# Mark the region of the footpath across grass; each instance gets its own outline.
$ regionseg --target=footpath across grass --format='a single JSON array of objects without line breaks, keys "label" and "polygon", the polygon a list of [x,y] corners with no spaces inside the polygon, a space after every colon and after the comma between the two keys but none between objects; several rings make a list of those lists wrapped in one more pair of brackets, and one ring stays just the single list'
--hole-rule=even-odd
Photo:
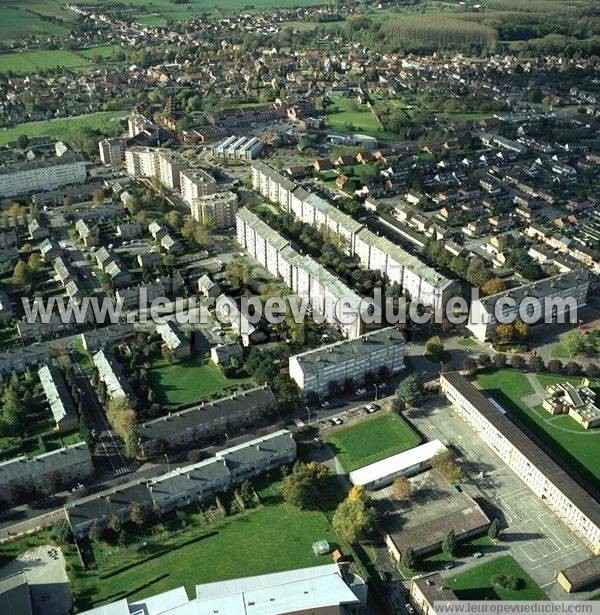
[{"label": "footpath across grass", "polygon": [[[459,600],[547,600],[546,596],[538,586],[511,556],[500,556],[472,568],[455,576],[448,576],[446,580],[449,586],[456,594]],[[514,590],[506,589],[493,584],[491,578],[498,575],[515,576],[521,583],[520,589]]]},{"label": "footpath across grass", "polygon": [[349,473],[354,470],[417,446],[421,441],[420,436],[399,416],[389,413],[384,413],[331,433],[326,439],[336,452],[337,456],[345,471]]},{"label": "footpath across grass", "polygon": [[218,366],[203,357],[195,356],[171,364],[161,359],[154,363],[150,372],[152,387],[161,403],[167,405],[176,405],[195,402],[210,395],[221,393],[225,395],[228,388],[250,383],[251,379],[229,379],[224,376]]},{"label": "footpath across grass", "polygon": [[[534,393],[533,388],[523,373],[513,370],[499,370],[494,372],[483,373],[478,376],[476,381],[484,390],[484,394],[492,397],[507,411],[508,415],[536,438],[543,443],[548,453],[556,457],[572,468],[594,488],[600,489],[600,468],[597,459],[600,448],[600,430],[585,430],[570,417],[565,415],[553,417],[540,406],[529,408],[521,399]],[[568,381],[574,384],[580,383],[582,378],[540,373],[537,378],[542,387],[558,382]]]}]

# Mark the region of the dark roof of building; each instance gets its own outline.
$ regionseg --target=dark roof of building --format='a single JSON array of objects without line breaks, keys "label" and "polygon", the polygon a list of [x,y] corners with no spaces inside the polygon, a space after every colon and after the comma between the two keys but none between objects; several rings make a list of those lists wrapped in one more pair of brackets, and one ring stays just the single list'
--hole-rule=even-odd
[{"label": "dark roof of building", "polygon": [[144,441],[166,438],[174,434],[178,434],[223,417],[234,416],[250,409],[262,407],[271,407],[275,402],[275,398],[269,387],[259,387],[242,392],[242,393],[202,404],[146,422],[137,428],[137,435]]},{"label": "dark roof of building", "polygon": [[438,514],[435,514],[436,506],[423,511],[418,516],[407,521],[395,515],[390,515],[386,520],[385,525],[390,537],[398,549],[403,552],[410,546],[416,551],[424,550],[441,543],[449,531],[453,530],[457,538],[486,526],[490,521],[477,503],[465,493],[460,493],[443,498],[443,508],[438,508]]},{"label": "dark roof of building", "polygon": [[226,479],[229,475],[229,471],[225,463],[221,460],[212,458],[195,465],[177,469],[153,481],[150,487],[154,500],[159,504],[163,500],[172,498],[195,489],[201,489],[203,485],[210,484],[222,479]]},{"label": "dark roof of building", "polygon": [[543,473],[550,482],[584,514],[596,525],[600,525],[600,504],[566,472],[543,450],[505,415],[498,411],[484,394],[458,372],[449,372],[442,375],[462,395],[477,408],[479,412],[525,456],[531,464]]},{"label": "dark roof of building", "polygon": [[560,571],[568,580],[573,586],[586,587],[584,586],[590,585],[600,579],[600,555],[595,555],[589,558]]},{"label": "dark roof of building", "polygon": [[23,573],[19,573],[0,579],[0,611],[6,615],[33,615],[31,600],[27,579]]},{"label": "dark roof of building", "polygon": [[413,579],[412,583],[417,586],[426,599],[429,604],[432,605],[437,601],[456,601],[458,598],[445,582],[439,573],[435,573],[431,575],[417,579]]}]

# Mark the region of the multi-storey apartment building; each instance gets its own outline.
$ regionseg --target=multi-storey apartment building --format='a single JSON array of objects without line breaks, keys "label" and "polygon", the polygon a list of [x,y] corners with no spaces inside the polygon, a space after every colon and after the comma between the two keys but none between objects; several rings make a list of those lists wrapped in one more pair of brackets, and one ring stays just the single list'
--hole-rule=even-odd
[{"label": "multi-storey apartment building", "polygon": [[53,365],[46,365],[39,369],[38,373],[44,393],[49,404],[56,426],[59,431],[68,431],[76,428],[78,424],[78,414],[73,399],[59,368]]},{"label": "multi-storey apartment building", "polygon": [[112,515],[116,515],[123,521],[127,521],[133,504],[138,504],[148,510],[156,508],[162,512],[186,506],[193,502],[201,503],[213,496],[262,473],[291,462],[296,458],[296,442],[288,430],[281,430],[218,452],[210,459],[175,469],[163,475],[150,479],[139,479],[110,490],[77,500],[65,506],[65,512],[74,535],[80,538],[85,536],[94,522],[103,527]]},{"label": "multi-storey apartment building", "polygon": [[365,228],[357,233],[355,240],[355,253],[367,269],[379,271],[391,281],[401,285],[405,293],[413,299],[421,301],[424,305],[437,309],[442,308],[448,300],[458,289],[458,284],[454,281],[447,278],[401,247],[393,243],[385,237],[379,236]]},{"label": "multi-storey apartment building", "polygon": [[214,178],[208,172],[203,169],[197,168],[180,170],[180,189],[182,197],[190,206],[195,198],[214,194],[217,190],[217,184]]},{"label": "multi-storey apartment building", "polygon": [[237,200],[237,195],[230,191],[226,191],[208,195],[192,199],[191,204],[191,214],[193,219],[199,222],[205,222],[212,221],[216,229],[221,230],[235,226],[235,217],[238,209]]},{"label": "multi-storey apartment building", "polygon": [[143,452],[148,456],[155,453],[159,442],[165,442],[171,447],[188,446],[195,443],[199,446],[228,431],[251,424],[257,420],[259,416],[275,409],[276,400],[271,390],[267,386],[248,390],[239,394],[204,403],[142,424],[136,429]]},{"label": "multi-storey apartment building", "polygon": [[252,176],[253,188],[268,199],[280,205],[284,210],[292,213],[304,223],[328,229],[343,240],[346,253],[358,256],[363,266],[368,269],[378,271],[385,275],[393,282],[400,284],[411,298],[435,309],[442,307],[458,288],[458,284],[441,274],[421,260],[386,238],[378,236],[363,225],[315,194],[311,194],[264,163],[257,161],[252,164]]},{"label": "multi-storey apartment building", "polygon": [[111,354],[102,350],[100,350],[92,356],[93,362],[98,372],[100,381],[103,382],[106,388],[108,397],[112,399],[120,397],[127,397],[131,403],[136,403],[136,396],[131,386],[126,377],[122,367],[114,358]]},{"label": "multi-storey apartment building", "polygon": [[179,189],[180,185],[180,171],[188,168],[187,161],[179,154],[171,150],[164,148],[153,148],[149,147],[135,146],[126,150],[125,155],[125,163],[128,174],[134,177],[153,177],[157,179],[165,186],[172,189]]},{"label": "multi-storey apartment building", "polygon": [[110,139],[106,138],[99,141],[98,145],[100,158],[103,164],[108,165],[118,165],[123,161],[126,143],[124,138],[116,138]]},{"label": "multi-storey apartment building", "polygon": [[[497,308],[503,319],[514,318],[518,316],[521,303],[530,298],[539,300],[541,307],[541,311],[536,322],[549,322],[556,321],[559,316],[564,316],[566,323],[572,318],[575,323],[576,309],[586,304],[589,284],[589,274],[587,270],[579,269],[560,274],[472,301],[467,328],[481,341],[489,339],[493,334],[498,322],[495,312]],[[525,317],[534,317],[534,306],[530,303],[524,310]]]},{"label": "multi-storey apartment building", "polygon": [[52,190],[64,185],[83,183],[86,179],[86,171],[84,159],[79,155],[69,152],[59,157],[14,163],[0,166],[0,197],[9,197],[34,191],[41,191]]},{"label": "multi-storey apartment building", "polygon": [[440,390],[455,407],[458,413],[503,462],[596,554],[600,554],[600,504],[589,494],[548,455],[525,434],[505,415],[492,405],[490,401],[472,384],[456,371],[440,375]]},{"label": "multi-storey apartment building", "polygon": [[362,382],[367,374],[377,375],[380,369],[385,366],[391,375],[404,369],[405,341],[403,334],[391,327],[365,334],[355,339],[345,340],[294,355],[289,358],[289,375],[306,395],[312,392],[318,395],[327,394],[331,382],[342,385],[348,378],[356,383]]},{"label": "multi-storey apartment building", "polygon": [[[329,322],[336,324],[348,338],[355,338],[363,333],[365,324],[362,316],[370,308],[356,293],[346,286],[343,282],[308,255],[301,255],[289,245],[289,241],[281,236],[247,208],[238,211],[236,218],[237,240],[251,255],[273,275],[282,278],[288,287],[301,297],[310,299],[312,308],[317,312],[325,316]],[[355,314],[355,318],[340,319],[335,307],[343,302],[345,312]]]},{"label": "multi-storey apartment building", "polygon": [[25,455],[0,463],[0,501],[4,500],[7,491],[11,485],[18,485],[27,492],[47,492],[50,484],[58,483],[60,486],[67,487],[84,480],[93,474],[94,470],[90,453],[87,445],[83,441],[51,452],[46,453],[30,459]]}]

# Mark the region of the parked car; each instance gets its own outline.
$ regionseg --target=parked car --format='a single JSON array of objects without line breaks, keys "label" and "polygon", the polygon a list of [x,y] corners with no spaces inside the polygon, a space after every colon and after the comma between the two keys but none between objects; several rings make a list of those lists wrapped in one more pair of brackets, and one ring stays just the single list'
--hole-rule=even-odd
[{"label": "parked car", "polygon": [[409,614],[409,615],[413,615],[415,613],[414,609],[411,604],[407,603],[404,605],[406,610]]}]

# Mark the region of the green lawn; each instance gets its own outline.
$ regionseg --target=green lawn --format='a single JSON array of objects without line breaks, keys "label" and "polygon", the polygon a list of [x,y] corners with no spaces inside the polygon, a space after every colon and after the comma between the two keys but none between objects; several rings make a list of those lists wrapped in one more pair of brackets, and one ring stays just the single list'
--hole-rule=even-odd
[{"label": "green lawn", "polygon": [[369,108],[359,104],[356,100],[342,97],[331,97],[337,111],[326,115],[325,119],[332,131],[342,133],[359,133],[382,139],[396,140],[400,138],[396,133],[385,131]]},{"label": "green lawn", "polygon": [[[459,600],[547,600],[546,596],[537,585],[511,556],[500,556],[474,567],[469,570],[455,576],[446,577],[447,584],[456,594]],[[507,590],[493,586],[490,580],[493,575],[512,575],[522,580],[524,586],[517,591]]]},{"label": "green lawn", "polygon": [[337,457],[347,473],[356,469],[381,460],[387,457],[407,450],[420,444],[421,439],[401,417],[386,412],[375,417],[366,419],[354,425],[334,431],[326,439],[337,451]]},{"label": "green lawn", "polygon": [[0,40],[13,40],[23,38],[28,38],[35,35],[38,36],[46,34],[64,36],[69,35],[69,29],[57,24],[44,21],[39,17],[13,6],[4,6],[0,8]]},{"label": "green lawn", "polygon": [[251,381],[247,379],[229,379],[224,376],[219,367],[212,362],[196,355],[188,359],[171,364],[161,360],[154,363],[150,371],[150,376],[153,389],[156,393],[160,402],[167,405],[176,405],[195,402],[207,396],[223,392],[229,387],[234,387]]},{"label": "green lawn", "polygon": [[2,71],[12,71],[16,73],[29,73],[44,69],[59,67],[68,68],[73,68],[88,64],[85,59],[70,50],[59,49],[57,50],[48,50],[26,51],[22,53],[10,53],[2,55]]},{"label": "green lawn", "polygon": [[[572,418],[565,415],[554,418],[540,407],[528,408],[521,398],[534,393],[530,384],[521,372],[508,370],[479,374],[477,381],[497,402],[527,430],[546,444],[548,451],[563,460],[595,488],[600,488],[600,468],[597,459],[600,448],[600,429],[583,430]],[[582,378],[542,374],[536,376],[543,387],[555,382],[562,381],[580,382]]]},{"label": "green lawn", "polygon": [[43,136],[47,136],[55,140],[70,140],[84,128],[105,129],[109,127],[113,128],[112,132],[116,134],[121,130],[118,119],[125,117],[127,113],[123,111],[93,113],[85,116],[80,116],[27,123],[5,129],[0,129],[0,147],[16,140],[22,134],[31,138]]},{"label": "green lawn", "polygon": [[[76,573],[71,575],[76,604],[83,609],[111,600],[108,596],[134,591],[130,597],[134,600],[169,590],[184,585],[189,595],[195,595],[195,584],[269,573],[330,563],[330,556],[315,556],[310,545],[317,540],[325,539],[335,544],[336,540],[325,514],[319,511],[301,511],[282,502],[278,496],[272,496],[266,504],[260,507],[208,525],[202,525],[200,513],[193,513],[188,516],[189,526],[174,537],[156,527],[146,532],[146,554],[167,547],[171,552],[136,566],[135,561],[144,557],[143,552],[129,558],[120,547],[106,547],[103,551],[104,561],[97,572],[83,574]],[[106,579],[100,579],[99,575],[111,568],[124,566],[130,562],[131,566],[126,570]],[[135,594],[135,588],[165,573],[169,575]],[[182,542],[212,531],[217,533],[177,549]]]}]

